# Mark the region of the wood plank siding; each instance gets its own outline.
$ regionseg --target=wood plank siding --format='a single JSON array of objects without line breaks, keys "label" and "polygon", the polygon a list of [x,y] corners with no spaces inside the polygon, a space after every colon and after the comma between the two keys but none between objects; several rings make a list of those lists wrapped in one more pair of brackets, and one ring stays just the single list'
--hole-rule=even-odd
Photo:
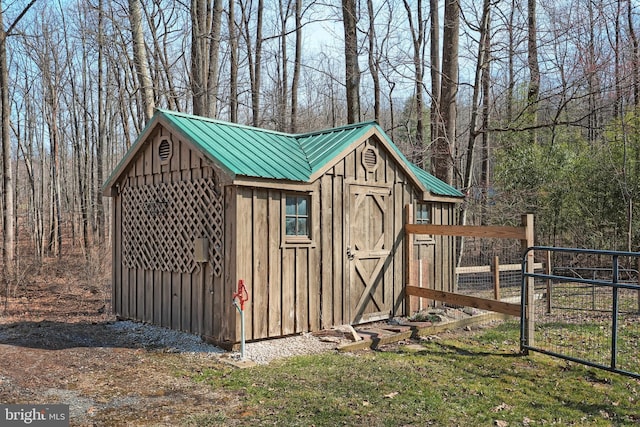
[{"label": "wood plank siding", "polygon": [[[212,263],[206,263],[191,271],[170,271],[166,269],[154,269],[125,262],[123,252],[126,234],[123,229],[123,217],[128,214],[123,209],[123,199],[120,195],[115,198],[113,206],[114,222],[113,269],[113,306],[117,317],[153,323],[170,328],[218,338],[224,337],[222,318],[216,309],[229,303],[229,298],[223,287],[224,275],[213,275]],[[190,145],[182,141],[159,125],[150,135],[125,174],[118,183],[119,191],[156,188],[160,186],[205,179],[214,179],[215,172]],[[194,226],[181,229],[192,231],[192,236],[181,233],[178,245],[189,247],[200,231]],[[163,139],[171,142],[171,152],[169,158],[163,162],[158,155],[158,146]],[[162,218],[161,221],[189,221],[189,212],[185,212],[184,217]],[[162,248],[140,247],[140,251],[154,251]],[[135,200],[143,204],[146,200],[141,197]],[[147,252],[151,259],[159,255]],[[184,195],[175,195],[182,200]],[[146,190],[147,195],[154,190]],[[139,224],[141,229],[147,224]]]},{"label": "wood plank siding", "polygon": [[[407,168],[374,136],[355,144],[339,155],[329,167],[320,171],[313,182],[239,179],[220,169],[190,143],[160,124],[151,130],[115,185],[113,209],[113,306],[117,316],[156,324],[197,334],[219,344],[232,344],[240,341],[240,320],[231,300],[239,280],[243,280],[250,298],[245,307],[246,340],[276,337],[407,314],[404,295],[407,245],[404,224],[406,206],[422,201],[422,192],[407,174]],[[411,241],[416,259],[422,261],[424,282],[435,290],[454,292],[455,238],[435,235],[432,239]],[[292,239],[285,236],[286,195],[309,196],[309,239]],[[431,219],[433,224],[456,224],[455,204],[433,198],[431,202]],[[195,241],[204,237],[208,242],[208,263],[195,261]],[[161,158],[160,144],[170,143],[169,157]],[[214,241],[211,235],[220,232],[219,240]],[[212,217],[221,222],[212,224]]]},{"label": "wood plank siding", "polygon": [[[315,182],[308,184],[302,193],[311,195],[311,242],[296,244],[287,242],[283,232],[284,223],[282,210],[285,196],[296,192],[244,185],[237,188],[237,227],[234,240],[238,241],[236,259],[236,280],[243,279],[251,296],[245,316],[246,340],[253,340],[315,330],[353,322],[350,311],[360,297],[349,292],[350,261],[347,254],[348,221],[349,187],[354,186],[388,189],[390,202],[389,217],[385,220],[390,234],[390,254],[382,269],[378,299],[386,301],[382,309],[386,317],[405,314],[404,291],[405,248],[404,243],[404,212],[406,204],[417,202],[417,193],[401,169],[375,140],[361,144],[339,161]],[[451,272],[455,262],[455,247],[453,239],[436,235],[428,244],[416,242],[416,259],[425,259],[425,278],[439,290],[453,291],[453,276]],[[440,224],[453,224],[455,220],[455,204],[432,201],[432,222]],[[362,163],[362,152],[371,145],[378,150],[380,166],[368,171]],[[240,324],[236,324],[236,336],[239,337]]]}]

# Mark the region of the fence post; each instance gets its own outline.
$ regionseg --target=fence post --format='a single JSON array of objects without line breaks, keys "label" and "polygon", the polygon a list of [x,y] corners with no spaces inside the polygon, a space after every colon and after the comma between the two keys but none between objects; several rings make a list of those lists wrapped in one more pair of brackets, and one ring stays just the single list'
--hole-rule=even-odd
[{"label": "fence post", "polygon": [[[547,279],[546,282],[546,313],[551,315],[551,309],[552,305],[551,298],[552,298],[551,294],[552,292],[551,279]],[[551,260],[551,251],[547,251],[546,255],[546,259],[545,274],[551,275],[552,271]]]},{"label": "fence post", "polygon": [[496,300],[500,300],[500,279],[499,262],[499,258],[498,256],[494,256],[493,270],[494,276],[494,299]]},{"label": "fence post", "polygon": [[[533,277],[527,277],[526,284],[526,309],[525,314],[526,318],[525,335],[525,341],[528,346],[534,346],[534,326],[535,304],[535,285]],[[524,214],[522,217],[522,226],[525,230],[525,238],[521,242],[522,253],[524,253],[528,247],[534,246],[534,214]],[[534,273],[534,252],[530,251],[527,255],[527,259],[526,263],[527,267],[527,273]]]},{"label": "fence post", "polygon": [[[406,248],[406,266],[405,273],[406,271],[405,285],[416,285],[413,283],[414,277],[414,235],[410,233],[405,233]],[[413,204],[405,204],[405,224],[413,224]],[[411,297],[407,294],[405,289],[405,305],[406,315],[409,316],[413,315],[414,310],[412,306]]]}]

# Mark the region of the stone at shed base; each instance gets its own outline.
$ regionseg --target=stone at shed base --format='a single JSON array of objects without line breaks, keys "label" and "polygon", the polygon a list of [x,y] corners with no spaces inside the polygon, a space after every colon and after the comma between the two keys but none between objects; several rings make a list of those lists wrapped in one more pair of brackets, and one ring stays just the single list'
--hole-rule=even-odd
[{"label": "stone at shed base", "polygon": [[237,360],[233,358],[220,358],[220,360],[228,364],[237,368],[241,368],[241,369],[254,367],[257,366],[257,363],[249,359],[239,360]]}]

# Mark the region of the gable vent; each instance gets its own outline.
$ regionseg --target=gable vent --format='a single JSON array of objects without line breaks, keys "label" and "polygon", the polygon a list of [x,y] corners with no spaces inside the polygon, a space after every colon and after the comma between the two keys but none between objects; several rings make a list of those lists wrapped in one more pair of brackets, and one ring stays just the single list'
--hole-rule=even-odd
[{"label": "gable vent", "polygon": [[169,159],[171,155],[171,145],[168,139],[163,139],[160,143],[158,149],[158,154],[161,162],[167,162]]},{"label": "gable vent", "polygon": [[370,146],[363,151],[362,155],[362,159],[363,165],[366,169],[371,170],[375,169],[378,163],[378,154],[374,147]]}]

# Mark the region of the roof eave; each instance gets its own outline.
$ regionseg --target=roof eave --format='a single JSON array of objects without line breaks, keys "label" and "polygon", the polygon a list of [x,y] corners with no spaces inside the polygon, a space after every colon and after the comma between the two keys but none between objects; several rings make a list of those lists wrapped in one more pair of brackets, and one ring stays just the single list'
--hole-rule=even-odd
[{"label": "roof eave", "polygon": [[162,111],[159,111],[160,116],[158,120],[162,124],[176,134],[182,139],[189,142],[202,156],[202,157],[210,162],[223,172],[228,175],[231,180],[235,179],[236,173],[227,166],[211,155],[198,141],[182,130],[182,128],[170,120],[170,115],[166,114]]},{"label": "roof eave", "polygon": [[355,147],[374,136],[377,138],[378,142],[385,146],[386,150],[418,189],[423,193],[422,197],[430,192],[422,182],[411,170],[405,160],[400,157],[390,141],[386,136],[379,128],[378,124],[373,124],[366,132],[346,146],[337,156],[333,157],[332,161],[328,162],[316,171],[311,174],[310,178],[310,182],[317,180],[344,158],[355,149]]},{"label": "roof eave", "polygon": [[128,166],[138,153],[151,133],[154,131],[157,125],[161,125],[177,135],[182,139],[189,142],[202,156],[233,179],[235,178],[235,173],[215,159],[195,140],[174,124],[162,110],[156,110],[156,112],[130,148],[125,154],[105,183],[102,187],[102,194],[106,197],[113,197],[118,193],[114,185],[120,181],[121,177],[126,170]]},{"label": "roof eave", "polygon": [[428,191],[422,195],[423,200],[428,201],[448,203],[462,203],[464,200],[464,196],[457,197],[455,196],[445,196],[436,194],[430,191]]},{"label": "roof eave", "polygon": [[102,194],[106,197],[112,197],[116,195],[115,185],[120,179],[132,159],[137,155],[143,144],[142,142],[146,140],[158,123],[160,114],[156,113],[147,124],[141,133],[136,139],[133,144],[125,154],[111,174],[102,186]]}]

